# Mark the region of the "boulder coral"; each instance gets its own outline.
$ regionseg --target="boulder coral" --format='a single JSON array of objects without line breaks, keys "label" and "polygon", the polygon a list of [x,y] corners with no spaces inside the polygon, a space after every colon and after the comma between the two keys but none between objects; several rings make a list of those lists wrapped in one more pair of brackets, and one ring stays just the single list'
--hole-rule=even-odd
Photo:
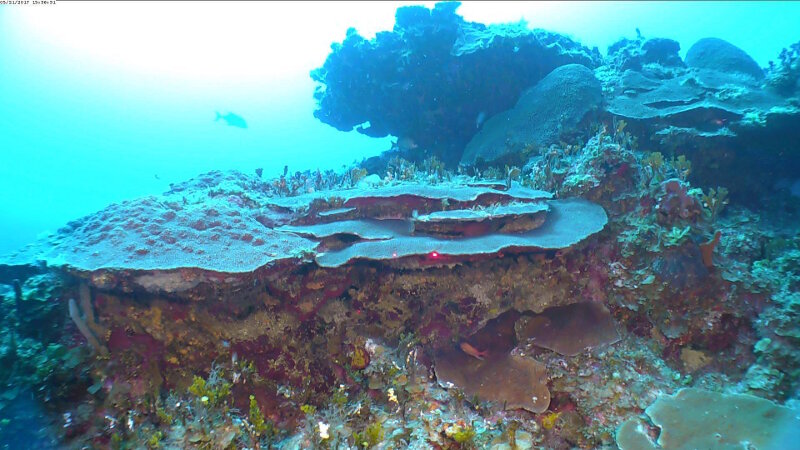
[{"label": "boulder coral", "polygon": [[351,28],[343,42],[333,44],[331,53],[321,67],[311,72],[312,79],[320,84],[315,94],[318,106],[314,114],[321,121],[345,132],[354,129],[369,136],[396,136],[406,141],[401,146],[408,150],[411,158],[421,160],[426,151],[437,155],[447,163],[455,165],[464,146],[478,130],[480,116],[489,117],[514,106],[521,92],[532,86],[555,68],[570,63],[582,64],[593,70],[601,59],[597,49],[590,50],[561,35],[540,30],[529,30],[524,24],[488,25],[466,21],[456,13],[459,2],[442,2],[429,9],[422,6],[401,7],[397,10],[395,26],[392,31],[380,32],[368,41]]}]

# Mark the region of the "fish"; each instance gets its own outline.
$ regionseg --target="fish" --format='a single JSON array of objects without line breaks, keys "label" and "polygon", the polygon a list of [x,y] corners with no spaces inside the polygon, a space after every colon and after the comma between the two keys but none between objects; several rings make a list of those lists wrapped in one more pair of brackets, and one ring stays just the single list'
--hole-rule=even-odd
[{"label": "fish", "polygon": [[247,124],[244,118],[234,113],[230,112],[224,115],[217,111],[215,121],[221,120],[225,121],[227,125],[240,128],[245,129],[247,128]]},{"label": "fish", "polygon": [[395,147],[402,152],[407,153],[418,148],[418,146],[413,138],[406,136],[398,138]]},{"label": "fish", "polygon": [[476,129],[479,129],[487,118],[487,113],[483,111],[477,115],[476,120]]},{"label": "fish", "polygon": [[488,355],[488,350],[480,351],[470,344],[466,342],[462,342],[459,346],[463,352],[475,358],[480,360],[484,360]]}]

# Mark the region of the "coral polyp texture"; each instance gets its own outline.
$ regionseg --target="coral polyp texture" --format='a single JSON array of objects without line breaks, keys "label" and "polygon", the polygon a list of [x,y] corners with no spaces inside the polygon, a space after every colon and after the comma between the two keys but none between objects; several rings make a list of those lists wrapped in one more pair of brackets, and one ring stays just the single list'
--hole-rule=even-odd
[{"label": "coral polyp texture", "polygon": [[761,450],[776,450],[794,448],[800,438],[800,419],[797,412],[764,399],[749,395],[733,394],[724,394],[691,388],[679,390],[674,396],[661,397],[646,409],[645,413],[659,430],[659,436],[656,442],[651,441],[642,422],[636,418],[624,423],[617,432],[621,450],[673,449],[702,448],[728,449],[753,448]]},{"label": "coral polyp texture", "polygon": [[187,193],[181,190],[112,205],[96,213],[69,223],[55,233],[13,255],[8,259],[9,263],[44,261],[49,265],[70,267],[77,270],[92,271],[101,269],[166,270],[190,267],[230,273],[248,272],[282,259],[297,258],[303,252],[313,249],[313,242],[291,233],[285,233],[269,228],[269,224],[287,222],[288,216],[257,206],[256,202],[265,198],[266,183],[254,177],[235,172],[228,174],[208,173],[206,183],[198,190]]}]

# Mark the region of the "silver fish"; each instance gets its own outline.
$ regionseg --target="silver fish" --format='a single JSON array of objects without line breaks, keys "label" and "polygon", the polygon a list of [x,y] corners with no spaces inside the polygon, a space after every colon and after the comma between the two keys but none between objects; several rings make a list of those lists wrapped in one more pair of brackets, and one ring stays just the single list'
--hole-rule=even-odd
[{"label": "silver fish", "polygon": [[228,126],[231,126],[240,128],[245,129],[247,128],[247,124],[243,117],[240,116],[231,112],[224,115],[223,116],[220,112],[216,112],[216,117],[215,121],[224,120]]},{"label": "silver fish", "polygon": [[479,129],[484,122],[486,120],[487,116],[486,112],[481,111],[477,116],[476,119],[476,129]]}]

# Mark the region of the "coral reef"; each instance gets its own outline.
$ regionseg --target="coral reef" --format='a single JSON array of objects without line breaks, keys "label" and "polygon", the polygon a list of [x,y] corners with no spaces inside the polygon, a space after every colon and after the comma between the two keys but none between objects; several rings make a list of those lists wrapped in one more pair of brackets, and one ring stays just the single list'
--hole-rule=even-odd
[{"label": "coral reef", "polygon": [[[311,251],[311,242],[292,234],[271,231],[270,224],[279,224],[285,220],[283,215],[257,206],[271,192],[268,184],[255,178],[238,173],[228,174],[210,173],[200,181],[203,187],[188,193],[189,187],[174,189],[160,197],[148,197],[112,205],[97,213],[74,221],[38,243],[33,244],[9,258],[9,264],[21,264],[45,261],[50,265],[67,265],[78,270],[91,271],[101,269],[127,268],[134,270],[165,270],[183,267],[197,267],[222,272],[248,272],[282,258],[297,258],[305,251]],[[190,287],[192,280],[176,281]]]},{"label": "coral reef", "polygon": [[[70,317],[73,321],[78,329],[94,350],[102,354],[107,355],[108,351],[103,344],[98,341],[97,337],[87,324],[93,321],[93,316],[87,312],[91,310],[91,306],[89,303],[89,308],[83,308],[87,313],[82,315],[74,299],[70,299],[68,304]],[[88,297],[88,288],[80,290],[85,291]],[[82,299],[84,296],[83,291],[81,295]]]},{"label": "coral reef", "polygon": [[507,409],[524,409],[531,412],[538,413],[546,411],[550,403],[550,393],[547,388],[545,369],[544,365],[531,359],[509,354],[485,360],[477,360],[461,353],[455,352],[436,358],[436,373],[438,381],[446,386],[458,386],[469,396],[479,400],[496,402]]},{"label": "coral reef", "polygon": [[800,87],[800,41],[781,51],[777,65],[774,61],[770,61],[770,66],[767,75],[767,85],[773,88],[780,94],[788,97],[797,92]]},{"label": "coral reef", "polygon": [[322,267],[338,267],[355,260],[377,260],[382,261],[401,260],[411,257],[421,257],[426,259],[418,264],[453,263],[456,259],[474,256],[492,255],[517,249],[530,250],[556,250],[569,247],[578,243],[585,238],[603,229],[607,219],[602,207],[578,200],[561,200],[548,203],[553,212],[548,213],[549,220],[542,226],[520,233],[507,233],[499,232],[467,237],[462,239],[443,239],[432,236],[421,235],[417,232],[413,235],[399,233],[388,239],[360,241],[344,248],[319,254],[314,260]]},{"label": "coral reef", "polygon": [[[273,183],[238,173],[204,175],[165,194],[214,200],[221,184],[253,202],[237,204],[240,210],[261,218],[262,233],[284,233],[309,243],[307,253],[290,258],[273,255],[273,261],[250,272],[220,272],[204,266],[164,270],[108,267],[89,271],[48,260],[48,274],[31,276],[4,291],[4,308],[9,312],[26,303],[26,285],[52,286],[59,298],[51,302],[72,334],[54,334],[52,350],[34,349],[58,365],[69,354],[69,368],[81,363],[81,378],[38,378],[48,389],[68,383],[59,411],[71,419],[55,436],[73,446],[140,442],[142,446],[369,446],[506,448],[524,445],[591,448],[614,445],[615,429],[658,398],[687,385],[716,388],[735,379],[752,392],[783,400],[792,394],[798,368],[792,274],[796,244],[775,240],[764,262],[758,246],[747,243],[768,229],[754,221],[742,227],[743,209],[729,205],[713,217],[706,195],[677,178],[688,171],[689,160],[630,151],[633,141],[620,123],[609,133],[605,127],[583,145],[571,144],[524,168],[509,183],[509,170],[497,172],[497,180],[445,173],[450,181],[429,185],[419,181],[384,181],[372,187],[352,187],[346,179],[333,188],[291,196],[269,188]],[[382,247],[398,251],[399,265],[372,257],[348,259],[325,268],[323,256],[372,248],[380,256]],[[486,247],[487,235],[503,240],[546,239],[549,244]],[[84,331],[67,318],[71,298],[79,299]],[[109,354],[90,356],[83,335],[94,336]],[[87,236],[79,226],[50,243],[79,242]],[[707,268],[703,255],[708,241],[716,242],[714,268]],[[7,319],[35,321],[47,308]],[[561,198],[577,193],[605,206]],[[572,181],[582,170],[592,178],[581,186]],[[738,263],[749,276],[732,278]],[[17,353],[30,342],[17,339]],[[551,167],[545,177],[533,167]],[[774,292],[772,299],[753,291]],[[46,247],[47,240],[27,250]],[[547,186],[554,194],[534,189]]]},{"label": "coral reef", "polygon": [[784,449],[793,447],[800,436],[800,421],[793,410],[775,404],[767,400],[748,395],[728,395],[691,388],[680,389],[674,396],[661,397],[645,410],[653,424],[661,430],[656,444],[650,441],[644,424],[635,419],[624,423],[617,432],[617,439],[621,450],[637,449],[656,449],[711,448],[728,449],[741,448],[743,443],[750,447],[761,449]]},{"label": "coral reef", "polygon": [[[720,39],[701,39],[688,50],[685,64],[678,58],[678,45],[662,46],[663,56],[642,63],[645,44],[652,40],[640,39],[623,41],[609,48],[609,58],[595,71],[603,86],[606,111],[625,120],[644,138],[639,143],[664,154],[684,153],[696,163],[691,178],[704,180],[707,186],[728,185],[732,195],[756,204],[773,181],[764,175],[790,176],[800,163],[795,150],[785,144],[794,139],[799,116],[796,101],[790,98],[796,78],[792,73],[791,50],[784,51],[782,62],[767,73],[766,83],[763,70],[743,51]],[[725,180],[759,166],[759,171],[749,171],[750,176],[733,185]]]},{"label": "coral reef", "polygon": [[661,183],[662,192],[657,200],[657,204],[655,209],[662,224],[671,225],[679,221],[695,222],[702,212],[699,200],[694,196],[689,193],[687,186],[677,179],[670,179]]},{"label": "coral reef", "polygon": [[687,66],[702,69],[709,69],[730,74],[737,73],[747,75],[757,80],[763,79],[764,75],[763,71],[753,59],[743,51],[737,47],[721,39],[715,38],[703,38],[698,41],[688,49],[685,59]]},{"label": "coral reef", "polygon": [[114,205],[80,219],[0,261],[0,381],[9,388],[0,395],[0,446],[35,448],[492,448],[713,448],[747,443],[769,449],[765,436],[794,431],[800,395],[800,234],[800,201],[790,188],[797,167],[796,44],[765,72],[740,50],[721,40],[701,39],[681,60],[677,41],[639,36],[613,44],[605,58],[561,36],[517,24],[484,26],[456,16],[457,3],[398,9],[396,28],[367,41],[351,30],[312,77],[320,83],[317,117],[339,129],[399,137],[394,150],[338,171],[210,172],[171,186],[167,192]]},{"label": "coral reef", "polygon": [[639,33],[636,39],[628,39],[624,38],[611,45],[608,49],[607,65],[620,72],[627,70],[643,71],[647,70],[654,74],[659,72],[665,68],[678,67],[685,67],[685,64],[679,55],[680,45],[676,40],[661,38],[644,39]]},{"label": "coral reef", "polygon": [[573,140],[579,124],[592,112],[598,110],[602,99],[601,86],[590,69],[578,64],[570,64],[556,68],[534,86],[522,94],[514,107],[493,116],[485,122],[480,130],[468,143],[461,158],[461,163],[467,165],[523,164],[524,150],[528,148],[545,147],[563,140]]},{"label": "coral reef", "polygon": [[541,30],[529,30],[524,24],[490,25],[464,21],[456,12],[459,2],[443,2],[430,9],[420,6],[398,8],[394,30],[380,33],[368,41],[351,28],[343,42],[332,45],[333,51],[322,66],[310,74],[320,85],[315,95],[319,106],[314,116],[340,130],[348,131],[354,128],[370,136],[385,136],[390,134],[403,139],[397,144],[408,152],[407,157],[420,161],[429,155],[436,155],[449,165],[457,164],[462,148],[478,130],[475,118],[492,116],[513,106],[520,94],[558,66],[573,63],[595,68],[600,60],[599,51],[585,48],[564,36]]},{"label": "coral reef", "polygon": [[616,324],[610,313],[602,304],[589,302],[582,302],[560,307],[554,307],[546,309],[542,313],[522,318],[515,325],[517,339],[522,342],[528,342],[534,345],[552,350],[562,355],[573,356],[589,348],[594,348],[615,343],[620,340],[620,336],[616,328]]}]

